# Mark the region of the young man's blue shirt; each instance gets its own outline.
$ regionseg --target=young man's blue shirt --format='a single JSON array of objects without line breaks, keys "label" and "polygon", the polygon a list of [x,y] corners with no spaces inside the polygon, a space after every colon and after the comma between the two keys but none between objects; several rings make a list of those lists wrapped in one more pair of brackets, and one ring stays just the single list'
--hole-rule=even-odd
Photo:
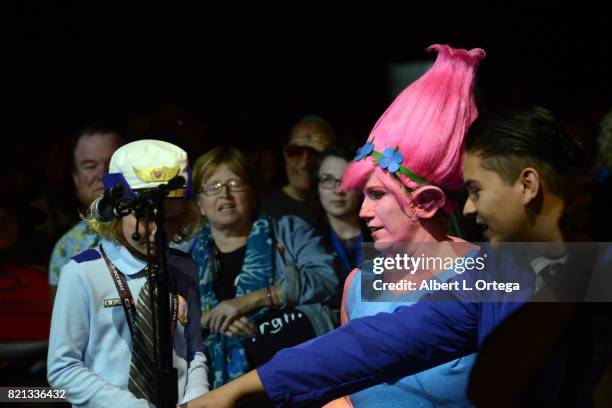
[{"label": "young man's blue shirt", "polygon": [[[383,313],[356,319],[330,333],[289,349],[282,350],[268,363],[256,369],[268,395],[276,406],[286,406],[306,402],[318,402],[333,399],[379,383],[393,381],[466,355],[476,352],[493,329],[508,316],[520,308],[533,292],[534,273],[517,265],[510,256],[498,255],[489,255],[487,262],[488,275],[485,279],[507,282],[519,282],[522,290],[517,293],[497,293],[492,301],[486,301],[475,291],[450,291],[426,296],[415,305],[398,307],[393,313]],[[467,287],[483,276],[467,273],[452,279],[466,280]]]}]

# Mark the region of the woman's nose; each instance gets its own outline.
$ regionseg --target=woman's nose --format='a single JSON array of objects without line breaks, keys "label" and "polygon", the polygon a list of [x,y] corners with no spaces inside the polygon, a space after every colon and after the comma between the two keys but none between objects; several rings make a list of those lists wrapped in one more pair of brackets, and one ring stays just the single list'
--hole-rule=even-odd
[{"label": "woman's nose", "polygon": [[359,217],[363,219],[373,218],[370,202],[370,200],[366,197],[363,202],[359,213]]}]

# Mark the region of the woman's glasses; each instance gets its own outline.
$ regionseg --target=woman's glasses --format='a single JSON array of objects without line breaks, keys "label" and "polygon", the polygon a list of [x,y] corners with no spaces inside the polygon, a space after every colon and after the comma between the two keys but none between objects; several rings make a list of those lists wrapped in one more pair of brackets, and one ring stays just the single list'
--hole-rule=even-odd
[{"label": "woman's glasses", "polygon": [[213,196],[221,193],[222,189],[227,186],[231,192],[242,192],[247,189],[247,185],[243,180],[239,179],[231,179],[225,182],[220,181],[210,184],[206,185],[202,187],[198,190],[198,193],[202,193],[207,196]]},{"label": "woman's glasses", "polygon": [[321,174],[323,175],[319,176],[318,183],[321,188],[326,189],[335,189],[341,180],[340,178],[336,178],[336,177],[330,174]]}]

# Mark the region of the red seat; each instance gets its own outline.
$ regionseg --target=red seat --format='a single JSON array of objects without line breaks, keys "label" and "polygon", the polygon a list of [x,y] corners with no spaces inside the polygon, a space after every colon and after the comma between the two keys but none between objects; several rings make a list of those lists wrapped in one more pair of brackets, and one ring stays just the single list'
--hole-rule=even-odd
[{"label": "red seat", "polygon": [[48,340],[51,316],[51,310],[48,279],[46,271],[24,266],[2,266],[0,270],[0,342]]}]

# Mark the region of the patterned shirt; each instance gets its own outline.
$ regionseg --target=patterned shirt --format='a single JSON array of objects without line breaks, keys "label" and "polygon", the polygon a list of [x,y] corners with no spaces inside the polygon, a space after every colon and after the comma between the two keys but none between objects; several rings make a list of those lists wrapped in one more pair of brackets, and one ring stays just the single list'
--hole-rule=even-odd
[{"label": "patterned shirt", "polygon": [[49,266],[49,282],[50,286],[56,287],[58,283],[61,270],[70,260],[73,257],[88,249],[93,248],[98,246],[100,242],[100,237],[95,234],[88,233],[87,228],[87,221],[82,220],[65,233],[56,243],[51,256]]}]

